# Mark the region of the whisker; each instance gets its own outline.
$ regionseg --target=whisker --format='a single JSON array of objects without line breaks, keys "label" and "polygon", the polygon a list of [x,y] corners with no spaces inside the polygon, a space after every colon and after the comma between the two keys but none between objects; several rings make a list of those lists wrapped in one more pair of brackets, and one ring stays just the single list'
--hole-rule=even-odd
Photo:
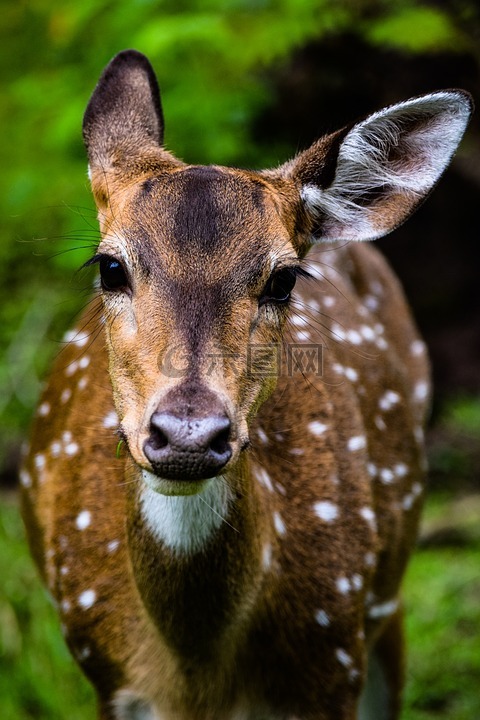
[{"label": "whisker", "polygon": [[211,511],[221,519],[223,523],[227,525],[236,532],[239,533],[241,532],[236,528],[229,522],[219,513],[199,494],[198,496],[201,501],[208,507],[209,507]]}]

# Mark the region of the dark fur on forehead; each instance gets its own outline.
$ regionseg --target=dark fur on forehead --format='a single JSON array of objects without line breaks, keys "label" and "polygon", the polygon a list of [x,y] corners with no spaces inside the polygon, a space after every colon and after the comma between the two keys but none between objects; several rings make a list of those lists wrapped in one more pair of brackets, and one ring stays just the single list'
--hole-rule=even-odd
[{"label": "dark fur on forehead", "polygon": [[[164,240],[186,252],[193,248],[210,253],[217,252],[238,235],[247,221],[251,221],[253,215],[262,216],[264,211],[263,185],[260,180],[230,172],[214,166],[193,166],[174,173],[148,179],[143,182],[137,200],[139,217],[144,216],[146,207],[148,215],[160,213],[168,236]],[[152,232],[155,227],[149,222]],[[168,197],[168,203],[163,203]]]},{"label": "dark fur on forehead", "polygon": [[192,167],[180,173],[181,196],[175,212],[174,231],[174,239],[181,246],[192,243],[209,252],[218,251],[235,237],[247,218],[254,212],[262,214],[263,208],[262,187],[256,183],[214,167]]}]

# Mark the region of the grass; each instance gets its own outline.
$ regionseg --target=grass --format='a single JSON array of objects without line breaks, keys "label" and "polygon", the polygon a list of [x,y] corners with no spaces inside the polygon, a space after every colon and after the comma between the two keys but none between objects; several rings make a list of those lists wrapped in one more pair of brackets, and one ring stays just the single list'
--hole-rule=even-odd
[{"label": "grass", "polygon": [[22,524],[18,512],[18,507],[13,495],[1,495],[0,500],[0,575],[2,582],[0,589],[0,703],[2,720],[83,720],[95,718],[93,692],[78,670],[67,649],[62,636],[54,607],[41,584],[27,550]]},{"label": "grass", "polygon": [[[409,665],[405,707],[402,720],[475,720],[480,718],[480,694],[477,687],[480,674],[480,543],[475,539],[458,547],[428,547],[417,552],[407,574],[404,596],[406,604]],[[95,717],[93,692],[76,667],[64,644],[55,611],[40,583],[27,551],[14,494],[0,497],[0,576],[2,580],[0,591],[0,703],[2,720],[90,720]],[[448,518],[452,499],[443,493],[432,497],[427,506],[426,521],[436,523],[442,515]]]}]

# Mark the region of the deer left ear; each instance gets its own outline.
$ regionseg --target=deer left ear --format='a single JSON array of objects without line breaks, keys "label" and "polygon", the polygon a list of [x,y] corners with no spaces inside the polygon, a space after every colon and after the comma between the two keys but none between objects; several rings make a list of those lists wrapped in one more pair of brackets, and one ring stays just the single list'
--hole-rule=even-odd
[{"label": "deer left ear", "polygon": [[449,163],[463,135],[473,109],[473,103],[469,94],[461,90],[438,92],[409,100],[379,111],[356,124],[322,139],[281,168],[282,175],[292,178],[299,186],[305,208],[312,220],[314,241],[371,240],[385,235],[404,221],[430,192]]}]

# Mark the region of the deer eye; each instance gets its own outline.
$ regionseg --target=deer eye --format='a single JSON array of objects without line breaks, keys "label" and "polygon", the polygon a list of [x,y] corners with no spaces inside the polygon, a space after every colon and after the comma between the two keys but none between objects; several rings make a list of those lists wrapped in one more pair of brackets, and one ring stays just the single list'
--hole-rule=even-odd
[{"label": "deer eye", "polygon": [[105,255],[100,257],[99,262],[100,275],[102,288],[106,291],[112,291],[121,289],[128,286],[128,279],[124,268],[121,262],[114,258]]},{"label": "deer eye", "polygon": [[263,305],[267,303],[285,304],[289,301],[291,293],[295,285],[296,281],[297,273],[295,268],[286,268],[273,274],[269,279],[259,299],[259,306]]}]

